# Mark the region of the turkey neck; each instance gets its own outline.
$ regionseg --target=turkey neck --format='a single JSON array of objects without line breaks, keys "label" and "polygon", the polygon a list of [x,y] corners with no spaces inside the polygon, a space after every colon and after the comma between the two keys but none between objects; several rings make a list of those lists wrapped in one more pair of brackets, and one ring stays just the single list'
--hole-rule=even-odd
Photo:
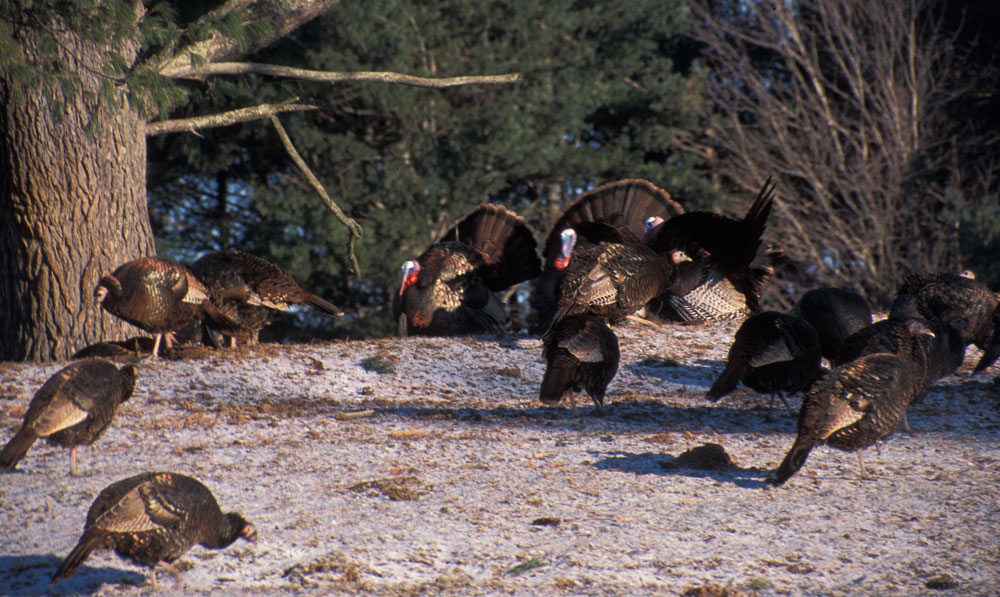
[{"label": "turkey neck", "polygon": [[231,512],[220,517],[218,524],[212,526],[210,536],[204,538],[200,543],[205,547],[219,549],[227,547],[240,538],[242,532],[247,523],[239,514]]}]

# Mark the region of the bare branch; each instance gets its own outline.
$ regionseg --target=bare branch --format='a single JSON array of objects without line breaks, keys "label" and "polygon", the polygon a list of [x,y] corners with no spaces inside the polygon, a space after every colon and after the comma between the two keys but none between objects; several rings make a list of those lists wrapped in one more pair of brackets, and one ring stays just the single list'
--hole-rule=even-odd
[{"label": "bare branch", "polygon": [[268,33],[241,45],[235,40],[216,33],[209,38],[180,48],[169,46],[151,58],[147,63],[165,76],[171,76],[173,72],[189,68],[195,55],[207,62],[234,60],[247,56],[269,45],[320,14],[339,2],[339,0],[229,0],[221,6],[207,13],[191,25],[193,29],[229,15],[237,15],[244,22],[265,22],[270,25]]},{"label": "bare branch", "polygon": [[390,72],[344,72],[318,71],[278,65],[247,63],[224,62],[207,64],[197,67],[191,65],[162,74],[174,78],[196,78],[210,76],[242,74],[257,74],[319,82],[334,83],[357,82],[382,82],[429,88],[445,88],[458,86],[484,84],[491,85],[514,83],[522,79],[519,73],[492,75],[447,77],[443,78],[429,78]]},{"label": "bare branch", "polygon": [[297,151],[276,115],[271,114],[270,119],[290,156],[303,174],[316,191],[333,214],[350,232],[350,237],[348,243],[348,253],[355,275],[360,276],[360,268],[354,250],[355,242],[362,236],[362,228],[356,221],[346,215],[330,197],[327,192]]},{"label": "bare branch", "polygon": [[197,117],[156,122],[147,124],[146,129],[147,136],[154,136],[162,134],[186,131],[191,132],[201,129],[225,126],[267,118],[277,114],[287,112],[317,110],[318,106],[307,104],[291,103],[295,100],[276,104],[263,104],[222,113]]}]

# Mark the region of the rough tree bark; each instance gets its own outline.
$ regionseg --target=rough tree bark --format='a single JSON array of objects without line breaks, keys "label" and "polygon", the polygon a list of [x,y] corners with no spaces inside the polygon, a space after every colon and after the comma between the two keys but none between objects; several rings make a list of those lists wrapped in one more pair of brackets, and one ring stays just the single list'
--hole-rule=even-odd
[{"label": "rough tree bark", "polygon": [[[14,82],[5,77],[0,88],[0,296],[0,360],[44,360],[65,358],[83,346],[81,340],[124,336],[127,324],[103,314],[91,295],[99,276],[132,257],[154,252],[145,195],[146,151],[144,124],[134,111],[124,109],[112,114],[102,109],[90,134],[85,130],[93,108],[79,97],[63,99],[67,106],[62,118],[54,118],[50,102],[38,88],[22,89],[20,97],[14,98]],[[79,74],[82,88],[96,95],[101,83],[102,48],[83,42],[66,29],[54,24],[60,40],[60,58]],[[29,54],[38,51],[39,38],[30,31],[23,31],[24,48]],[[134,60],[139,48],[134,44],[123,49],[123,57]]]},{"label": "rough tree bark", "polygon": [[[146,162],[146,122],[127,104],[112,112],[102,109],[90,134],[86,128],[95,106],[82,100],[83,94],[65,98],[65,111],[61,118],[52,118],[51,103],[36,86],[18,86],[22,84],[6,71],[0,84],[0,360],[63,360],[90,343],[125,337],[127,325],[101,311],[90,298],[98,278],[128,260],[155,253],[145,194]],[[219,35],[189,47],[171,48],[150,60],[161,69],[184,70],[194,52],[210,60],[232,60],[267,45],[329,8],[340,0],[230,0],[202,19],[209,19],[223,12],[238,13],[244,21],[266,18],[273,27],[251,43],[241,46]],[[103,81],[106,46],[85,42],[62,22],[54,22],[46,29],[59,40],[57,55],[78,76],[81,89],[96,95]],[[43,55],[39,36],[25,25],[17,33],[29,63]],[[130,65],[139,54],[138,43],[118,40],[113,49]]]}]

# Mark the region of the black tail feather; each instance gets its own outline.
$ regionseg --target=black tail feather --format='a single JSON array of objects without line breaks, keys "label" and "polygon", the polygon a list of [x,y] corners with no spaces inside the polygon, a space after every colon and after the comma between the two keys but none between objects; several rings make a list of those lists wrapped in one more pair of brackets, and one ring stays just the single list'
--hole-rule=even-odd
[{"label": "black tail feather", "polygon": [[767,478],[767,482],[773,485],[778,486],[784,483],[802,468],[810,452],[814,445],[813,441],[803,440],[797,437],[793,445],[781,463],[773,476]]},{"label": "black tail feather", "polygon": [[64,560],[50,581],[50,585],[54,584],[60,580],[69,578],[75,573],[91,553],[98,545],[105,535],[103,532],[95,532],[87,531],[80,539],[78,543],[70,553]]},{"label": "black tail feather", "polygon": [[309,305],[328,315],[336,317],[343,316],[344,314],[341,310],[331,303],[316,295],[310,293],[304,302]]},{"label": "black tail feather", "polygon": [[8,442],[0,452],[0,470],[6,471],[14,468],[24,456],[36,440],[38,436],[31,429],[22,427]]}]

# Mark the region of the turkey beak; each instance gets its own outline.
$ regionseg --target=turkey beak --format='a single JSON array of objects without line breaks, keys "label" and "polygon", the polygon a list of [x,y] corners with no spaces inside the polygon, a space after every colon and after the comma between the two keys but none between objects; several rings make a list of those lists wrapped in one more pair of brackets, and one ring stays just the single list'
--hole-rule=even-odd
[{"label": "turkey beak", "polygon": [[255,527],[251,524],[247,524],[241,532],[241,536],[245,539],[251,542],[256,543],[257,539],[257,533]]},{"label": "turkey beak", "polygon": [[693,261],[684,251],[677,250],[679,251],[675,251],[671,254],[672,260],[675,264],[678,264],[687,261]]}]

